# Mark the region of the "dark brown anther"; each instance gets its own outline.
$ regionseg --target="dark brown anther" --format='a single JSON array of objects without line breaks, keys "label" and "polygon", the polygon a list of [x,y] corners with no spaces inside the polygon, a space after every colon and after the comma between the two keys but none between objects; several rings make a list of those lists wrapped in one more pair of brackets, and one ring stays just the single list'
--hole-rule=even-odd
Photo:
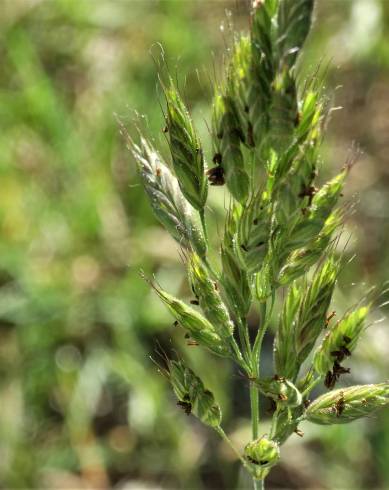
[{"label": "dark brown anther", "polygon": [[309,408],[308,407],[311,403],[312,402],[308,399],[307,399],[303,401],[303,404],[305,408]]},{"label": "dark brown anther", "polygon": [[343,335],[343,339],[346,344],[349,344],[350,343],[352,339],[349,337],[345,335],[344,337]]},{"label": "dark brown anther", "polygon": [[277,407],[277,405],[275,401],[271,398],[268,398],[268,399],[270,402],[270,406],[267,411],[267,413],[271,415],[272,414],[276,411]]},{"label": "dark brown anther", "polygon": [[273,379],[274,381],[285,382],[285,379],[287,378],[277,375],[279,374],[275,374],[273,377]]},{"label": "dark brown anther", "polygon": [[328,371],[325,378],[324,385],[329,389],[333,389],[335,385],[337,379],[336,375],[333,374],[332,371]]},{"label": "dark brown anther", "polygon": [[342,346],[341,349],[342,353],[343,351],[344,356],[349,357],[351,356],[351,352],[346,346]]},{"label": "dark brown anther", "polygon": [[194,299],[190,301],[190,304],[198,306],[199,304],[199,303],[198,299]]},{"label": "dark brown anther", "polygon": [[326,319],[325,327],[328,327],[329,324],[332,319],[336,316],[336,312],[334,310]]},{"label": "dark brown anther", "polygon": [[337,417],[340,417],[343,412],[345,408],[345,402],[343,392],[342,393],[341,391],[339,400],[337,401],[335,405],[335,409]]},{"label": "dark brown anther", "polygon": [[163,133],[167,133],[169,130],[167,124],[162,130]]},{"label": "dark brown anther", "polygon": [[187,343],[187,347],[188,346],[194,347],[199,346],[199,343],[193,340],[189,340]]},{"label": "dark brown anther", "polygon": [[185,333],[184,338],[186,339],[190,339],[190,334],[189,333]]},{"label": "dark brown anther", "polygon": [[258,225],[259,221],[258,217],[257,219],[256,217],[253,221],[254,226],[255,225]]},{"label": "dark brown anther", "polygon": [[309,208],[311,206],[314,195],[317,193],[318,189],[314,186],[309,186],[303,188],[298,196],[298,197],[302,198],[307,197],[309,198],[308,205]]},{"label": "dark brown anther", "polygon": [[246,245],[242,244],[241,246],[242,250],[245,250],[243,251],[248,252],[248,249]]},{"label": "dark brown anther", "polygon": [[345,355],[342,350],[334,350],[336,351],[331,351],[330,355],[337,358],[335,359],[339,362],[343,361]]},{"label": "dark brown anther", "polygon": [[301,118],[301,113],[299,112],[297,112],[296,115],[294,122],[295,127],[296,127],[300,124]]},{"label": "dark brown anther", "polygon": [[288,397],[284,394],[279,394],[278,397],[279,400],[282,401],[287,401],[288,399]]},{"label": "dark brown anther", "polygon": [[297,428],[296,428],[294,432],[300,437],[303,437],[304,436],[304,432],[301,430]]},{"label": "dark brown anther", "polygon": [[179,326],[179,322],[177,321],[178,320],[174,321],[173,325],[175,326],[173,327],[178,327]]},{"label": "dark brown anther", "polygon": [[338,363],[338,361],[335,361],[334,364],[333,369],[333,373],[338,379],[341,374],[349,374],[350,372],[350,368],[345,368]]},{"label": "dark brown anther", "polygon": [[214,155],[212,160],[214,164],[220,165],[222,162],[222,154],[220,153],[215,153],[215,155]]},{"label": "dark brown anther", "polygon": [[264,245],[266,243],[263,241],[259,242],[258,243],[256,246],[256,247],[260,247]]},{"label": "dark brown anther", "polygon": [[177,406],[181,407],[185,412],[188,417],[190,415],[192,410],[192,406],[190,402],[186,401],[178,401],[177,404]]},{"label": "dark brown anther", "polygon": [[224,174],[224,170],[222,166],[218,166],[210,169],[206,172],[209,181],[212,186],[221,186],[225,184]]},{"label": "dark brown anther", "polygon": [[222,139],[223,137],[223,132],[218,132],[220,133],[216,133],[218,134],[216,135],[218,139]]},{"label": "dark brown anther", "polygon": [[246,458],[249,462],[256,465],[260,465],[260,462],[259,462],[250,456],[247,455]]},{"label": "dark brown anther", "polygon": [[162,169],[158,168],[157,167],[156,172],[157,177],[160,177],[161,175],[161,170]]},{"label": "dark brown anther", "polygon": [[213,284],[214,284],[214,288],[217,292],[219,289],[217,282],[214,281]]}]

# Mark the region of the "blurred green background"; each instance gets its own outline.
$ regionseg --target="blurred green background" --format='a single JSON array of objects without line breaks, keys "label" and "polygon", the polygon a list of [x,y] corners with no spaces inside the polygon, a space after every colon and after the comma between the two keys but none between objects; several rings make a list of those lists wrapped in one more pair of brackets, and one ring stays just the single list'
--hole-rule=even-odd
[{"label": "blurred green background", "polygon": [[[173,330],[171,318],[138,274],[140,268],[155,274],[167,290],[177,294],[187,294],[185,274],[177,247],[154,219],[136,176],[134,164],[119,133],[116,117],[131,125],[136,110],[147,115],[148,132],[162,141],[162,119],[156,82],[161,42],[171,72],[176,73],[202,136],[207,142],[211,95],[210,82],[221,69],[232,19],[237,28],[247,28],[247,1],[126,0],[1,0],[0,15],[0,464],[0,488],[172,489],[249,488],[233,455],[216,436],[177,409],[169,388],[150,360],[158,341],[166,348],[182,348],[224,407],[225,428],[240,447],[249,439],[249,409],[246,380],[228,364],[196,349],[187,348],[182,334]],[[325,175],[338,170],[355,140],[364,151],[348,182],[346,198],[355,202],[355,212],[347,221],[348,256],[357,255],[342,275],[335,302],[339,311],[350,305],[367,286],[389,279],[389,2],[382,0],[319,0],[315,25],[305,52],[302,71],[309,74],[319,62],[328,65],[327,90],[335,105],[344,109],[333,113],[323,154]],[[304,426],[305,438],[293,436],[283,449],[283,462],[270,476],[267,488],[352,489],[389,488],[389,413],[382,412],[375,417],[342,427]],[[388,378],[389,338],[388,321],[370,327],[352,361],[348,384],[383,380]],[[271,338],[270,334],[265,347],[270,370]],[[377,311],[374,320],[386,313]]]}]

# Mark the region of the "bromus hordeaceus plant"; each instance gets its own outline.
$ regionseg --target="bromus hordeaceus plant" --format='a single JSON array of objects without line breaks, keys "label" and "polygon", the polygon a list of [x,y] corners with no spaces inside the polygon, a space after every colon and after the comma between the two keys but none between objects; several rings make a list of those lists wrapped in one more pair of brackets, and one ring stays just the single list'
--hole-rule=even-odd
[{"label": "bromus hordeaceus plant", "polygon": [[[151,280],[152,286],[192,341],[219,356],[231,359],[249,379],[252,423],[252,437],[242,452],[234,447],[222,428],[222,411],[214,396],[182,359],[168,360],[162,371],[171,383],[180,407],[217,431],[233,449],[253,478],[255,488],[263,483],[270,470],[280,460],[280,447],[304,420],[317,424],[337,424],[349,422],[366,415],[389,403],[389,383],[333,389],[342,375],[350,371],[344,364],[352,353],[365,328],[372,301],[366,300],[347,312],[338,322],[331,321],[330,303],[343,262],[335,253],[334,243],[344,215],[344,207],[337,206],[351,164],[345,164],[337,176],[320,186],[317,182],[320,148],[327,111],[316,77],[300,86],[297,82],[296,62],[310,29],[314,4],[314,0],[256,0],[252,6],[249,34],[235,35],[224,79],[215,88],[212,119],[213,165],[209,168],[195,127],[175,83],[170,79],[162,86],[166,102],[166,132],[171,154],[171,164],[164,161],[153,145],[142,136],[129,144],[156,217],[177,241],[187,262],[189,283],[196,298],[191,306],[172,296]],[[209,260],[205,213],[210,186],[226,185],[231,197],[220,248],[219,268]],[[284,300],[279,313],[274,345],[274,377],[261,376],[261,348],[264,335],[270,324],[277,295]],[[271,430],[264,435],[260,430],[259,393],[271,399],[274,407]],[[253,339],[249,334],[247,319],[250,308],[259,304],[260,322]],[[321,382],[330,390],[310,403],[309,398],[312,389]]]}]

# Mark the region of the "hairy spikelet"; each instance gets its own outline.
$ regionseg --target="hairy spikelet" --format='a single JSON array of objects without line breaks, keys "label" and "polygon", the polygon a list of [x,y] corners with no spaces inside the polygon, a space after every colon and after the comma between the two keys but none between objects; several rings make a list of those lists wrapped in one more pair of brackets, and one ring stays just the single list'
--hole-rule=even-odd
[{"label": "hairy spikelet", "polygon": [[250,465],[251,470],[256,479],[263,479],[268,473],[270,468],[277,464],[280,458],[280,450],[278,444],[265,436],[262,437],[247,444],[244,450],[244,455]]},{"label": "hairy spikelet", "polygon": [[216,402],[214,396],[211,391],[205,389],[204,385],[201,379],[189,368],[185,364],[182,360],[176,361],[168,360],[168,369],[167,374],[178,400],[178,404],[188,415],[192,413],[205,424],[215,428],[220,426],[222,415],[220,407]]},{"label": "hairy spikelet", "polygon": [[369,312],[370,305],[360,307],[355,310],[348,313],[328,331],[321,344],[316,351],[313,364],[317,373],[324,376],[332,369],[335,361],[341,362],[345,358],[349,357],[355,348],[365,325],[365,320]]},{"label": "hairy spikelet", "polygon": [[234,326],[231,320],[227,309],[220,296],[217,283],[212,280],[207,269],[201,260],[197,255],[192,254],[189,259],[188,269],[190,282],[194,293],[205,316],[213,326],[221,338],[229,338],[233,334]]},{"label": "hairy spikelet", "polygon": [[222,284],[227,296],[229,306],[231,310],[237,318],[245,318],[250,307],[252,299],[250,283],[250,277],[246,270],[242,268],[239,260],[236,254],[235,238],[236,232],[236,223],[240,216],[240,212],[237,208],[233,208],[230,212],[226,220],[224,240],[221,246],[222,276]]},{"label": "hairy spikelet", "polygon": [[339,389],[321,396],[309,405],[305,413],[305,418],[309,421],[317,424],[326,425],[347,423],[362,417],[370,415],[380,408],[387,406],[389,403],[389,383],[362,385]]},{"label": "hairy spikelet", "polygon": [[224,171],[225,179],[228,188],[234,198],[239,202],[244,203],[248,196],[249,190],[249,178],[245,167],[241,145],[245,140],[244,130],[241,127],[241,120],[238,106],[228,84],[227,86],[216,93],[214,100],[213,113],[213,138],[215,153],[218,157],[220,164]]},{"label": "hairy spikelet", "polygon": [[298,284],[294,283],[290,287],[286,296],[280,317],[274,343],[274,351],[275,371],[278,376],[282,376],[293,380],[298,369],[298,364],[295,340],[297,316],[302,297]]},{"label": "hairy spikelet", "polygon": [[312,21],[312,15],[314,4],[314,0],[280,0],[278,15],[278,41],[279,57],[282,63],[290,67],[293,66],[300,51],[310,30]]},{"label": "hairy spikelet", "polygon": [[169,86],[164,88],[167,107],[167,115],[166,119],[169,138],[169,144],[171,152],[174,170],[177,177],[179,185],[183,194],[196,210],[200,211],[203,210],[207,199],[208,188],[205,173],[205,168],[203,152],[200,141],[198,137],[187,109],[171,79]]},{"label": "hairy spikelet", "polygon": [[323,331],[326,325],[327,312],[329,307],[339,271],[340,263],[331,255],[317,271],[305,292],[301,303],[296,324],[296,330],[295,337],[298,365],[302,364],[312,349],[319,336]]},{"label": "hairy spikelet", "polygon": [[214,326],[209,321],[193,308],[161,289],[157,285],[153,284],[153,286],[158,295],[167,306],[172,314],[182,327],[187,330],[190,335],[193,339],[218,355],[229,356],[230,354],[229,348],[218,334]]},{"label": "hairy spikelet", "polygon": [[181,191],[177,180],[172,174],[164,162],[159,154],[145,138],[141,137],[139,144],[132,144],[131,148],[138,167],[138,171],[156,217],[179,243],[182,246],[188,249],[194,249],[199,256],[204,257],[207,249],[207,245],[192,207],[187,201]]}]

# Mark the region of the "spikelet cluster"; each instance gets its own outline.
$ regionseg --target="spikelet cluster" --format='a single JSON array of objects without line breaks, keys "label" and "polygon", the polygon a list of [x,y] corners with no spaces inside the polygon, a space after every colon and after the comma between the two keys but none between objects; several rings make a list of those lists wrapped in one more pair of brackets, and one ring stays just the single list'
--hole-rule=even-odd
[{"label": "spikelet cluster", "polygon": [[[235,33],[225,66],[225,72],[213,88],[212,114],[209,123],[213,153],[205,153],[193,120],[177,85],[170,77],[162,86],[165,102],[165,132],[171,159],[165,162],[151,143],[141,135],[134,141],[129,138],[130,148],[136,161],[140,177],[156,217],[176,241],[187,266],[189,290],[194,296],[190,304],[174,297],[153,281],[152,285],[192,344],[233,361],[249,380],[252,417],[252,437],[242,453],[234,449],[255,480],[263,480],[280,458],[280,446],[295,432],[300,435],[299,423],[303,420],[323,425],[345,423],[369,414],[388,403],[388,383],[333,389],[350,370],[344,363],[351,356],[364,332],[371,303],[359,303],[335,323],[331,303],[343,262],[336,254],[335,244],[348,207],[342,203],[342,193],[352,164],[339,165],[337,174],[326,182],[320,176],[320,151],[328,108],[321,86],[321,77],[317,74],[302,81],[299,75],[298,60],[314,18],[314,0],[254,0],[250,12],[249,32]],[[221,411],[212,394],[194,372],[181,361],[168,361],[167,375],[182,408],[213,428],[233,447],[221,427]],[[227,209],[218,247],[212,251],[207,230],[207,212],[210,195],[224,185]],[[275,325],[273,376],[263,377],[260,371],[263,338],[272,320]],[[258,429],[258,393],[270,399],[273,407],[271,434],[260,437]],[[259,312],[259,328],[248,330],[248,315],[253,306]],[[309,404],[308,397],[318,383],[330,390]],[[281,304],[277,316],[273,306]]]}]

